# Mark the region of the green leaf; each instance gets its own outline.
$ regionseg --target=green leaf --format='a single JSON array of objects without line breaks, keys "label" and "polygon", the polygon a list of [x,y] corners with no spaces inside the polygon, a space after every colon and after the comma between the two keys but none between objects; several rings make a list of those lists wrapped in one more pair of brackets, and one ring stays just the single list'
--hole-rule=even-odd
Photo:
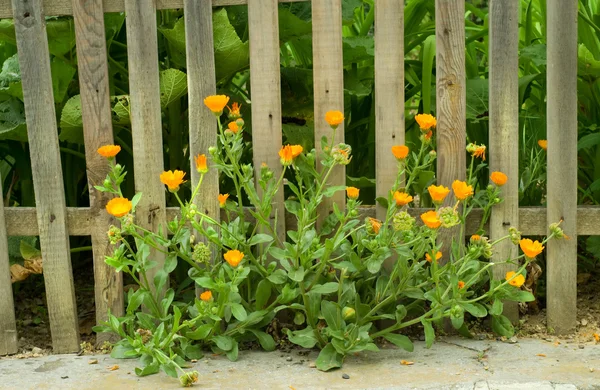
[{"label": "green leaf", "polygon": [[520,52],[520,57],[529,59],[533,62],[535,66],[539,66],[546,65],[547,61],[547,49],[545,44],[535,44],[528,46],[524,47]]},{"label": "green leaf", "polygon": [[320,294],[328,294],[339,291],[338,290],[339,284],[338,282],[327,282],[329,283],[315,285],[310,291],[310,292]]},{"label": "green leaf", "polygon": [[600,144],[600,133],[592,133],[584,136],[579,139],[577,145],[577,149],[579,150],[588,148],[593,147],[599,144]]},{"label": "green leaf", "polygon": [[174,252],[170,252],[168,256],[165,258],[164,269],[165,272],[170,274],[173,270],[174,271],[178,263],[178,261],[177,254]]},{"label": "green leaf", "polygon": [[155,374],[159,372],[160,371],[160,367],[157,361],[154,362],[146,366],[142,369],[141,369],[137,367],[135,369],[136,375],[141,376],[145,376]]},{"label": "green leaf", "polygon": [[326,197],[330,197],[334,195],[336,192],[341,191],[345,191],[347,187],[347,186],[343,185],[345,186],[332,186],[328,187],[323,191],[323,195]]},{"label": "green leaf", "polygon": [[135,351],[133,347],[129,345],[125,345],[119,344],[114,347],[113,348],[110,355],[112,358],[121,359],[134,358],[137,356],[132,356],[127,352]]},{"label": "green leaf", "polygon": [[337,330],[341,329],[342,325],[341,311],[339,309],[336,303],[325,300],[321,302],[321,312],[328,326],[333,330]]},{"label": "green leaf", "polygon": [[279,29],[279,38],[280,42],[286,42],[294,38],[312,34],[312,23],[301,19],[295,15],[286,8],[279,7],[278,13]]},{"label": "green leaf", "polygon": [[12,96],[19,98],[22,102],[23,97],[20,68],[18,60],[18,55],[15,54],[5,60],[2,66],[2,70],[0,73],[0,94]]},{"label": "green leaf", "polygon": [[361,6],[363,2],[362,0],[342,0],[342,20],[343,24],[347,25],[351,25],[354,21],[355,13],[355,9]]},{"label": "green leaf", "polygon": [[294,281],[298,282],[302,282],[304,279],[305,272],[304,268],[301,266],[297,269],[292,269],[288,274],[289,278]]},{"label": "green leaf", "polygon": [[249,246],[252,246],[263,243],[269,243],[273,241],[273,237],[267,234],[255,234],[250,240],[248,243]]},{"label": "green leaf", "polygon": [[476,303],[471,304],[467,303],[461,303],[460,305],[467,311],[472,315],[476,317],[484,317],[487,315],[487,311],[485,307],[483,305]]},{"label": "green leaf", "polygon": [[227,351],[226,354],[227,358],[231,361],[237,361],[238,357],[239,348],[238,347],[238,342],[235,340],[233,340],[233,345],[231,349],[232,350]]},{"label": "green leaf", "polygon": [[414,348],[414,346],[412,342],[408,337],[404,335],[391,333],[388,333],[383,335],[384,338],[398,347],[399,347],[409,352],[413,352]]},{"label": "green leaf", "polygon": [[535,296],[530,292],[521,290],[515,287],[506,285],[502,292],[501,296],[505,299],[510,301],[525,302],[531,302],[535,301]]},{"label": "green leaf", "polygon": [[201,359],[204,355],[202,351],[202,347],[199,345],[198,345],[191,344],[187,345],[184,351],[185,355],[188,359]]},{"label": "green leaf", "polygon": [[264,332],[253,329],[247,329],[251,332],[256,336],[262,348],[266,351],[272,351],[275,349],[276,345],[274,340],[272,336]]},{"label": "green leaf", "polygon": [[452,325],[455,329],[459,329],[463,326],[464,322],[464,311],[461,310],[459,313],[454,314],[450,316]]},{"label": "green leaf", "polygon": [[489,310],[489,314],[492,315],[501,315],[503,311],[503,304],[501,300],[499,299],[495,299],[492,305],[492,306]]},{"label": "green leaf", "polygon": [[343,355],[337,352],[334,346],[330,343],[322,349],[317,358],[315,362],[318,369],[322,371],[328,371],[332,369],[341,367],[343,363]]},{"label": "green leaf", "polygon": [[279,285],[284,283],[287,279],[287,273],[282,269],[277,269],[270,275],[266,278],[274,284]]},{"label": "green leaf", "polygon": [[282,304],[286,304],[294,300],[300,293],[298,288],[293,288],[288,284],[286,284],[282,289],[280,297],[281,297],[280,301]]},{"label": "green leaf", "polygon": [[14,97],[0,103],[0,140],[11,140],[25,142],[28,140],[26,123],[24,113],[24,104],[18,99]]},{"label": "green leaf", "polygon": [[361,62],[362,61],[373,61],[374,55],[374,41],[372,37],[352,36],[352,37],[343,37],[343,61],[344,65]]},{"label": "green leaf", "polygon": [[160,95],[161,107],[164,108],[170,104],[183,96],[187,93],[187,75],[178,69],[169,68],[160,72]]},{"label": "green leaf", "polygon": [[177,371],[177,369],[173,361],[168,361],[167,363],[163,364],[160,365],[161,369],[168,375],[174,378],[178,378]]},{"label": "green leaf", "polygon": [[257,310],[263,309],[266,305],[271,295],[271,287],[272,287],[271,283],[268,279],[264,279],[259,282],[256,290],[255,303]]},{"label": "green leaf", "polygon": [[42,257],[42,255],[41,251],[36,248],[30,244],[30,243],[25,240],[21,240],[20,243],[20,253],[24,260],[33,260],[38,259]]},{"label": "green leaf", "polygon": [[432,346],[435,339],[435,333],[432,325],[430,321],[424,319],[420,322],[422,322],[424,328],[426,347],[429,348]]},{"label": "green leaf", "polygon": [[215,343],[218,348],[224,351],[228,351],[232,350],[234,341],[231,337],[227,336],[218,335],[212,337],[211,341]]},{"label": "green leaf", "polygon": [[286,329],[287,334],[289,341],[304,348],[313,348],[317,344],[317,340],[314,334],[313,330],[310,326],[304,329],[295,331],[291,331],[290,329]]},{"label": "green leaf", "polygon": [[84,144],[82,112],[81,103],[81,95],[75,95],[68,100],[64,106],[61,113],[60,126],[61,132],[60,130],[59,140],[71,143]]},{"label": "green leaf", "polygon": [[247,313],[243,306],[241,304],[237,303],[230,303],[230,308],[231,306],[232,313],[235,318],[240,321],[244,321],[247,317]]},{"label": "green leaf", "polygon": [[213,12],[213,28],[215,55],[216,71],[217,80],[220,80],[233,74],[245,67],[249,65],[249,41],[242,42],[234,28],[229,21],[226,9],[222,7],[219,11]]},{"label": "green leaf", "polygon": [[185,333],[185,337],[192,340],[204,340],[210,333],[213,328],[213,326],[209,324],[203,324],[193,331],[189,331]]},{"label": "green leaf", "polygon": [[502,336],[508,337],[512,337],[514,334],[514,328],[512,324],[508,318],[502,315],[496,315],[492,317],[492,330],[496,333]]},{"label": "green leaf", "polygon": [[65,18],[46,19],[46,30],[48,38],[48,45],[50,53],[60,57],[64,56],[74,48],[75,44],[75,35],[74,33],[75,29],[73,23],[73,18],[63,17]]},{"label": "green leaf", "polygon": [[70,63],[58,57],[54,57],[51,61],[51,68],[52,80],[53,94],[55,103],[62,103],[66,97],[68,88],[73,80],[76,70]]}]

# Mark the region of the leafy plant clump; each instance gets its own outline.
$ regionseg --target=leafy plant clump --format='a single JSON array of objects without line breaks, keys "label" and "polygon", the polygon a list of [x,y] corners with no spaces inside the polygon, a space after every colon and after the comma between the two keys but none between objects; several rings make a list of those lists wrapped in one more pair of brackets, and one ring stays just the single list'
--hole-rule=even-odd
[{"label": "leafy plant clump", "polygon": [[[542,252],[544,243],[551,238],[565,236],[557,223],[551,227],[551,234],[542,243],[521,238],[515,227],[506,237],[493,241],[485,237],[483,227],[492,207],[501,202],[501,187],[508,178],[501,172],[492,173],[489,186],[475,191],[475,173],[485,165],[474,163],[485,155],[485,145],[471,145],[466,149],[473,155],[466,182],[456,180],[450,188],[432,185],[427,189],[435,208],[420,215],[420,223],[408,211],[414,200],[411,188],[421,171],[430,168],[436,157],[431,147],[435,118],[430,115],[416,116],[421,130],[420,149],[413,153],[404,145],[394,146],[391,151],[397,159],[398,172],[394,186],[390,189],[383,221],[362,215],[358,188],[326,184],[336,166],[349,164],[352,155],[350,145],[333,143],[336,128],[345,120],[341,111],[330,111],[325,118],[332,128],[332,136],[322,138],[320,150],[304,151],[301,145],[284,145],[279,152],[281,167],[261,166],[257,173],[251,165],[239,163],[245,145],[242,138],[244,124],[237,105],[231,107],[226,126],[220,118],[229,100],[228,96],[209,96],[204,103],[215,113],[218,123],[218,145],[209,149],[210,159],[200,154],[195,159],[200,178],[187,202],[177,196],[184,179],[183,171],[165,171],[159,178],[180,203],[181,215],[152,233],[135,223],[135,207],[142,194],[137,194],[131,201],[123,197],[119,187],[125,178],[124,168],[113,161],[120,148],[107,146],[98,151],[108,159],[112,170],[99,190],[118,195],[107,204],[107,211],[120,219],[121,227],[111,227],[109,234],[116,251],[105,262],[134,279],[138,288],[127,293],[127,309],[124,317],[109,316],[109,321],[95,330],[117,333],[122,339],[113,349],[112,357],[140,358],[142,368],[135,369],[138,376],[156,373],[161,369],[187,386],[198,380],[198,372],[185,372],[186,360],[201,358],[205,348],[236,361],[241,342],[255,340],[267,351],[276,347],[273,337],[265,331],[277,313],[285,310],[293,316],[297,328],[285,330],[291,342],[305,348],[320,348],[316,368],[325,371],[341,367],[346,355],[365,350],[377,351],[376,339],[383,338],[408,351],[414,350],[411,340],[400,332],[411,325],[423,324],[427,348],[433,344],[436,327],[447,317],[455,328],[466,331],[465,314],[481,318],[491,314],[493,330],[507,337],[514,333],[513,325],[503,314],[502,300],[531,301],[534,295],[518,289],[524,282],[525,267]],[[221,221],[202,212],[194,203],[208,169],[216,169],[233,180],[235,193],[218,195],[225,218]],[[176,301],[174,288],[163,289],[179,261],[187,263],[189,278],[205,290],[191,302]],[[518,268],[503,280],[492,279],[494,245],[507,239],[520,246],[524,253],[505,260]],[[285,201],[285,209],[295,217],[296,229],[280,233],[270,217],[277,206],[273,199],[287,176],[292,178],[286,184],[294,195]],[[461,239],[444,242],[439,238],[451,227],[464,236],[466,220],[475,206],[483,209],[484,217],[478,232],[467,244]],[[348,198],[345,208],[333,203],[333,213],[319,220],[321,201],[343,190]],[[149,271],[158,267],[154,257],[159,254],[167,259],[152,281],[148,277]],[[442,205],[452,191],[454,198],[450,207]]]}]

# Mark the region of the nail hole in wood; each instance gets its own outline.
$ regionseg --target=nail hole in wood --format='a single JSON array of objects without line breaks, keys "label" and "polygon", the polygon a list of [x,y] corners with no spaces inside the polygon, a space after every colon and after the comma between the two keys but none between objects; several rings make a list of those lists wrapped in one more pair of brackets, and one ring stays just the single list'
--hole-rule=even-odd
[{"label": "nail hole in wood", "polygon": [[54,222],[54,221],[56,218],[54,214],[51,214],[50,217],[50,223]]},{"label": "nail hole in wood", "polygon": [[29,17],[30,15],[30,13],[29,12],[25,12],[23,16],[25,18]]}]

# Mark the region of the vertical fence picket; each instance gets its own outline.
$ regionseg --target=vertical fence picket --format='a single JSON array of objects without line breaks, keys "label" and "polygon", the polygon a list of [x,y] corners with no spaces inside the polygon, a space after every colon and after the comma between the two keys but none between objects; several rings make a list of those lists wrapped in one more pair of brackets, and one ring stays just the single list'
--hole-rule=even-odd
[{"label": "vertical fence picket", "polygon": [[[273,170],[275,181],[281,174],[282,168],[277,151],[282,147],[280,60],[278,12],[278,0],[248,0],[248,17],[250,48],[250,57],[252,113],[252,122],[253,158],[256,180],[260,179],[261,164],[266,163]],[[281,185],[273,200],[273,210],[270,217],[272,223],[276,221],[277,234],[281,242],[285,241],[285,215],[283,185]]]},{"label": "vertical fence picket", "polygon": [[[16,353],[18,348],[15,316],[13,294],[11,282],[9,257],[6,224],[4,213],[4,205],[0,199],[0,273],[6,276],[0,276],[0,294],[3,298],[0,302],[0,356],[10,354]],[[2,187],[2,180],[0,180],[0,194],[3,194]]]},{"label": "vertical fence picket", "polygon": [[27,128],[32,168],[40,241],[43,260],[44,276],[53,348],[55,353],[75,352],[80,350],[77,313],[70,256],[69,233],[67,229],[64,187],[59,148],[57,126],[53,95],[48,46],[44,15],[42,11],[42,0],[23,1],[13,0],[12,3],[23,90]]},{"label": "vertical fence picket", "polygon": [[[489,141],[490,161],[490,172],[497,171],[505,173],[508,177],[508,181],[502,188],[503,202],[493,208],[490,221],[490,237],[492,241],[496,240],[507,235],[509,227],[519,227],[518,210],[519,205],[518,190],[519,173],[518,162],[519,115],[518,101],[519,97],[518,84],[518,26],[519,2],[503,3],[497,0],[492,0],[490,7],[490,72],[489,80],[491,93],[489,97],[490,133]],[[498,263],[517,256],[517,250],[511,241],[505,240],[496,245],[493,260]],[[518,320],[518,307],[516,302],[506,301],[504,305],[504,314],[514,322]],[[503,279],[507,271],[515,270],[511,264],[497,264],[494,268],[495,278]]]},{"label": "vertical fence picket", "polygon": [[[95,189],[94,185],[100,185],[109,171],[107,160],[98,154],[97,150],[100,146],[113,143],[113,134],[109,90],[109,83],[103,6],[101,0],[73,0],[73,6],[79,79],[80,83],[82,116],[84,132],[88,185],[90,197],[90,214],[93,221],[90,231],[93,251],[96,316],[97,324],[106,321],[108,311],[117,316],[123,315],[123,276],[104,262],[105,257],[113,252],[107,236],[108,227],[115,221],[104,208],[110,196]],[[96,342],[98,346],[115,337],[107,333],[98,333]]]},{"label": "vertical fence picket", "polygon": [[[166,205],[165,190],[159,178],[164,168],[158,59],[156,9],[154,1],[125,0],[127,39],[131,110],[131,123],[133,144],[135,184],[136,192],[142,192],[142,197],[136,208],[137,222],[144,228],[157,232],[160,224],[164,235],[166,232]],[[152,288],[154,276],[162,269],[165,259],[164,255],[156,250],[152,250],[149,258],[157,262],[157,266],[147,274]]]},{"label": "vertical fence picket", "polygon": [[[324,135],[331,141],[331,129],[325,121],[325,115],[327,111],[335,110],[344,111],[343,68],[341,0],[321,0],[312,2],[313,50],[314,109],[314,119],[315,145],[317,150],[321,152],[321,139]],[[345,194],[342,190],[330,198],[324,198],[319,208],[319,225],[326,217],[332,208],[332,204],[336,203],[342,210],[345,206]],[[327,184],[333,186],[345,185],[345,166],[338,166],[333,171]],[[342,123],[337,129],[335,135],[335,143],[344,142],[344,127]]]},{"label": "vertical fence picket", "polygon": [[[443,185],[450,188],[454,180],[465,180],[466,174],[466,96],[465,51],[465,4],[463,0],[435,0],[436,22],[436,90],[437,112],[437,167],[438,185]],[[464,237],[458,237],[459,229],[453,228],[443,230],[439,235],[439,240],[443,245],[444,259],[448,258],[446,253],[449,249],[452,239],[463,241]],[[451,206],[454,201],[454,197],[448,196],[445,202],[445,206]]]},{"label": "vertical fence picket", "polygon": [[[397,162],[391,151],[391,147],[395,145],[403,145],[405,141],[404,76],[404,0],[380,0],[375,5],[375,87],[376,161],[376,196],[386,198],[395,182],[397,174]],[[377,206],[377,219],[385,220],[386,209],[381,206]]]},{"label": "vertical fence picket", "polygon": [[[184,0],[184,9],[187,59],[189,135],[191,163],[191,176],[193,189],[197,184],[200,176],[195,167],[194,156],[201,154],[208,154],[208,147],[217,145],[217,132],[214,114],[203,104],[203,98],[216,93],[216,84],[212,19],[212,1]],[[204,176],[201,189],[194,201],[199,210],[217,221],[220,221],[220,209],[217,196],[219,192],[219,173],[213,166]],[[202,237],[202,241],[208,244],[208,240]],[[216,249],[212,251],[215,257],[218,251]]]},{"label": "vertical fence picket", "polygon": [[561,226],[571,238],[567,240],[552,240],[547,243],[547,326],[558,333],[568,333],[576,326],[577,283],[577,240],[576,236],[577,182],[577,34],[578,0],[548,0],[547,7],[547,35],[547,136],[548,141],[547,168],[547,224],[565,220]]}]

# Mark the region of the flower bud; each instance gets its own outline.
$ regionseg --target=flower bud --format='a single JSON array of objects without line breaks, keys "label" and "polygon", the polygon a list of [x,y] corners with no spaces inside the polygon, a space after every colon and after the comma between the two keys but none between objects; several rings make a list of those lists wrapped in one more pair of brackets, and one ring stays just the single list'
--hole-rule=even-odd
[{"label": "flower bud", "polygon": [[517,228],[511,227],[510,227],[508,231],[509,231],[510,238],[513,243],[513,244],[518,245],[521,239],[521,232],[516,229]]},{"label": "flower bud", "polygon": [[190,387],[195,383],[198,381],[198,371],[190,371],[192,372],[187,372],[183,374],[179,377],[180,383],[183,387]]},{"label": "flower bud", "polygon": [[460,218],[458,212],[454,208],[450,207],[443,207],[439,209],[438,215],[439,213],[439,218],[441,222],[441,226],[445,228],[450,228],[459,224],[460,222]]},{"label": "flower bud", "polygon": [[356,317],[356,313],[354,308],[348,307],[347,306],[342,309],[342,315],[344,320],[347,321],[351,321],[355,319]]},{"label": "flower bud", "polygon": [[120,229],[113,225],[111,225],[108,231],[108,235],[110,244],[114,245],[118,243],[122,238]]},{"label": "flower bud", "polygon": [[208,148],[209,155],[210,154],[214,156],[217,153],[218,149],[216,147],[212,146]]},{"label": "flower bud", "polygon": [[200,263],[208,263],[212,257],[212,253],[210,249],[205,243],[201,242],[200,242],[195,245],[194,246],[192,254],[192,258],[195,262]]},{"label": "flower bud", "polygon": [[106,188],[111,188],[112,186],[111,180],[107,178],[106,178],[103,183],[103,186]]},{"label": "flower bud", "polygon": [[569,238],[564,232],[562,228],[559,227],[560,223],[562,223],[562,219],[560,222],[556,223],[552,223],[549,227],[550,231],[554,236],[554,237],[558,239],[565,238]]},{"label": "flower bud", "polygon": [[409,213],[405,211],[397,212],[393,217],[392,224],[393,228],[397,231],[409,231],[414,227],[415,220]]},{"label": "flower bud", "polygon": [[241,131],[245,123],[243,119],[242,118],[238,118],[236,121],[236,123],[240,129]]}]

